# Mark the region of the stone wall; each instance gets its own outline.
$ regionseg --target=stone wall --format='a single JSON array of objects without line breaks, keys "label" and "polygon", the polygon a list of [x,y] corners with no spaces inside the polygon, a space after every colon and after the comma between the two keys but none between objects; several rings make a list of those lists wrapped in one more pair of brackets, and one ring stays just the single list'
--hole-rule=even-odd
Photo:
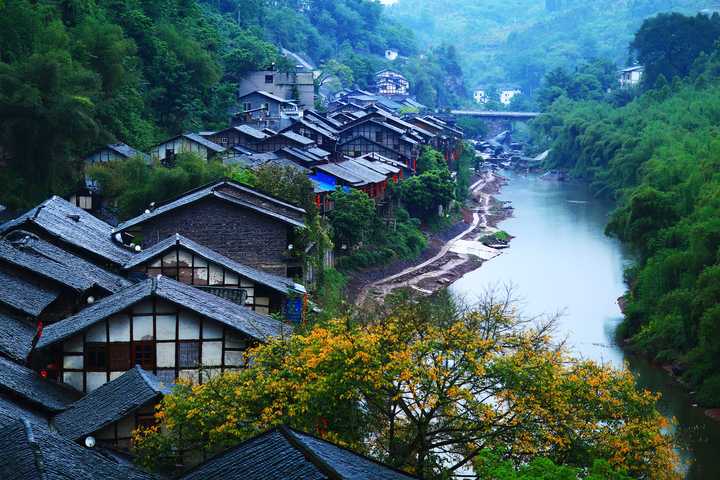
[{"label": "stone wall", "polygon": [[293,227],[282,222],[245,208],[233,205],[215,198],[208,198],[149,220],[142,224],[142,244],[144,249],[174,234],[178,233],[239,262],[271,273],[286,275],[286,263],[288,240],[291,235]]}]

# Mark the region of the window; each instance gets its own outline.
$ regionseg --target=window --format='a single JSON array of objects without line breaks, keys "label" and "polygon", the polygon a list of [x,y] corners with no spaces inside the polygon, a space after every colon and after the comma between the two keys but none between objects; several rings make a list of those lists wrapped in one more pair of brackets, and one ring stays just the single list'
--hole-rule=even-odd
[{"label": "window", "polygon": [[105,344],[86,344],[85,365],[87,370],[98,371],[105,371],[107,363],[106,360],[106,351]]},{"label": "window", "polygon": [[265,75],[265,84],[273,84],[274,80],[274,76],[272,75]]},{"label": "window", "polygon": [[136,419],[136,427],[140,427],[147,428],[151,427],[157,424],[157,422],[153,414],[137,414]]},{"label": "window", "polygon": [[155,346],[153,342],[134,342],[133,347],[133,365],[140,365],[143,369],[152,370],[155,368]]},{"label": "window", "polygon": [[244,102],[246,103],[243,103],[243,110],[247,112],[248,111],[252,110],[252,104],[248,102]]},{"label": "window", "polygon": [[223,145],[227,145],[229,143],[228,138],[229,137],[222,137],[221,140],[221,144]]},{"label": "window", "polygon": [[375,132],[375,141],[378,143],[382,143],[383,141],[383,132],[379,130]]},{"label": "window", "polygon": [[87,210],[91,210],[92,208],[92,196],[81,195],[77,197],[77,206],[82,209]]},{"label": "window", "polygon": [[178,368],[197,368],[199,365],[199,342],[182,342],[177,345],[178,364]]},{"label": "window", "polygon": [[111,371],[126,371],[132,368],[130,357],[130,344],[123,342],[121,343],[111,343],[108,345],[109,355],[109,363]]}]

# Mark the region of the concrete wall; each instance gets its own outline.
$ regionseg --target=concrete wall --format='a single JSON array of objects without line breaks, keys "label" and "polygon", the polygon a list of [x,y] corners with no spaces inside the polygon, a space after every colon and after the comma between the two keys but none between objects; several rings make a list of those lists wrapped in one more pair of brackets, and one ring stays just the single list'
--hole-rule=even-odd
[{"label": "concrete wall", "polygon": [[[312,72],[287,72],[269,71],[257,71],[247,74],[241,81],[238,88],[238,96],[241,97],[254,91],[264,91],[271,93],[284,99],[294,100],[294,92],[298,94],[298,105],[301,109],[308,108],[314,108],[314,101],[315,97],[313,76]],[[266,76],[268,80],[272,77],[272,83],[266,83]],[[295,86],[296,92],[293,91]]]}]

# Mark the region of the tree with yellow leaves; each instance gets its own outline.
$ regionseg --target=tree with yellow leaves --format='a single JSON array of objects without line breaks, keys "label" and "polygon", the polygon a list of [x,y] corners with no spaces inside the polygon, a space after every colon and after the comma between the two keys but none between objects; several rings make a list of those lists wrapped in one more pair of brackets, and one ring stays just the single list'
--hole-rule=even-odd
[{"label": "tree with yellow leaves", "polygon": [[502,450],[505,459],[520,465],[540,455],[560,464],[587,468],[597,459],[606,459],[613,468],[637,478],[660,480],[677,478],[671,438],[663,435],[664,420],[655,407],[657,395],[638,390],[631,373],[572,358],[564,348],[551,342],[550,323],[520,321],[511,302],[489,295],[474,308],[462,308],[446,294],[429,300],[402,296],[388,302],[381,312],[332,320],[249,351],[247,369],[219,376],[200,386],[181,385],[162,401],[157,414],[160,425],[134,435],[139,462],[156,470],[175,464],[183,454],[186,460],[222,450],[275,425],[287,424],[322,436],[427,478],[447,478],[470,469],[482,452]]}]

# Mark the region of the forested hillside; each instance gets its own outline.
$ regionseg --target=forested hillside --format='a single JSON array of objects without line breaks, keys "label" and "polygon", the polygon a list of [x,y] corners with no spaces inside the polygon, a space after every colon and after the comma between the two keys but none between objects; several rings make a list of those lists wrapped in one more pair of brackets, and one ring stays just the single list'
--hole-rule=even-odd
[{"label": "forested hillside", "polygon": [[304,55],[331,73],[337,73],[346,85],[370,86],[374,72],[387,65],[383,55],[387,48],[398,48],[405,58],[399,68],[408,74],[421,101],[433,106],[455,100],[452,89],[462,88],[462,73],[453,54],[443,47],[420,57],[411,31],[385,19],[382,5],[369,0],[276,0],[162,0],[98,1],[0,0],[0,156],[4,164],[0,168],[0,177],[4,185],[0,202],[11,208],[27,207],[54,193],[64,194],[78,182],[81,156],[97,145],[120,140],[142,150],[170,134],[208,129],[227,124],[228,108],[235,102],[235,85],[247,71],[275,64],[281,69],[291,66],[279,53],[280,46]]},{"label": "forested hillside", "polygon": [[547,79],[543,89],[559,94],[549,106],[549,114],[539,118],[534,125],[537,143],[553,149],[547,167],[567,169],[576,176],[589,180],[597,193],[618,198],[619,205],[608,226],[608,231],[633,247],[639,262],[626,272],[629,289],[624,321],[618,333],[630,346],[665,364],[671,364],[698,393],[699,403],[716,406],[720,397],[720,139],[720,49],[712,46],[720,37],[720,17],[684,17],[680,15],[664,15],[646,22],[636,36],[633,45],[638,55],[646,60],[645,93],[624,106],[618,106],[617,98],[605,98],[588,90],[585,95],[572,88],[578,78],[592,77],[592,69],[586,69],[568,82],[568,77],[555,76]]},{"label": "forested hillside", "polygon": [[404,25],[417,30],[419,42],[424,46],[446,41],[456,45],[463,60],[462,64],[470,87],[481,86],[487,87],[507,83],[515,83],[527,90],[536,88],[545,73],[559,66],[573,66],[585,60],[601,58],[623,65],[629,60],[627,46],[644,19],[659,12],[672,11],[692,13],[717,6],[717,2],[705,0],[595,0],[590,2],[581,0],[503,0],[438,2],[433,0],[401,0],[388,9],[389,15]]}]

